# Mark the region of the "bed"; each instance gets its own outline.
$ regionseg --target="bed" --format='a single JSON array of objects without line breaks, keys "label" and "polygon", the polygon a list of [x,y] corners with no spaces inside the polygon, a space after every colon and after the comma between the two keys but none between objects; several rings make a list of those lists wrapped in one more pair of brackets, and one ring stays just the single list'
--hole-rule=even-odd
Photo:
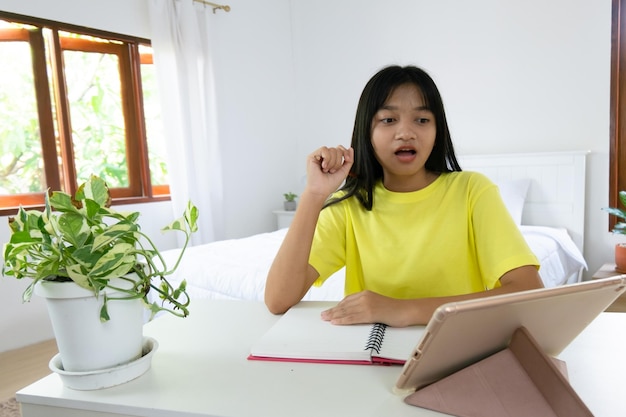
[{"label": "bed", "polygon": [[[482,172],[493,180],[499,187],[504,201],[527,241],[541,263],[540,274],[546,288],[579,282],[587,266],[583,256],[585,191],[585,168],[587,151],[571,152],[479,155],[459,157],[459,162],[464,170]],[[188,248],[179,268],[171,278],[174,283],[186,278],[188,291],[192,299],[262,300],[267,272],[287,230],[283,228],[272,232],[263,233],[243,238],[219,241]],[[340,300],[343,296],[343,270],[339,270],[320,287],[313,287],[305,296],[305,300]],[[163,252],[166,262],[172,266],[179,251],[175,249]]]}]

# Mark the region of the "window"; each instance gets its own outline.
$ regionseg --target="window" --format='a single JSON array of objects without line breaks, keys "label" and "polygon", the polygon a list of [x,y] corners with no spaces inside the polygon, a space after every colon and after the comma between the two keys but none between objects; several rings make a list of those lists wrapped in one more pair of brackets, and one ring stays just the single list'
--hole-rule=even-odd
[{"label": "window", "polygon": [[[626,0],[612,0],[612,21],[611,74],[610,129],[610,156],[609,207],[620,207],[618,195],[620,190],[626,190],[626,50]],[[612,229],[616,221],[615,216],[610,216],[609,228]]]},{"label": "window", "polygon": [[107,180],[115,203],[141,202],[169,198],[168,180],[155,75],[149,41],[59,23],[0,13],[0,56],[3,63],[3,75],[0,79],[0,213],[9,214],[19,205],[36,206],[43,204],[45,193],[48,189],[65,191],[71,193],[93,173]]}]

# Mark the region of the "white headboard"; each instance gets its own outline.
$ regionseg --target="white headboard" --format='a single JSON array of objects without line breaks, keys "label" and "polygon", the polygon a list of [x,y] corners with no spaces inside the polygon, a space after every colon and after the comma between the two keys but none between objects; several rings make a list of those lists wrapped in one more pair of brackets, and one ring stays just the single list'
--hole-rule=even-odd
[{"label": "white headboard", "polygon": [[564,152],[506,154],[476,155],[466,155],[458,157],[462,170],[481,172],[494,181],[524,179],[531,179],[522,217],[522,224],[542,226],[561,227],[566,229],[582,253],[584,240],[586,157],[589,151],[571,151]]}]

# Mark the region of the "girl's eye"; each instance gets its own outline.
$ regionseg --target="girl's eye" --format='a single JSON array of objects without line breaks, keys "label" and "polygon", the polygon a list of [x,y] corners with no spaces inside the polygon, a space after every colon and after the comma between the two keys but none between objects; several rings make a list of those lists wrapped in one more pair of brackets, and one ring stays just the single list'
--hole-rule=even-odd
[{"label": "girl's eye", "polygon": [[381,122],[384,124],[392,123],[394,119],[390,117],[385,117],[381,119]]},{"label": "girl's eye", "polygon": [[420,124],[425,124],[429,122],[431,120],[427,118],[418,118],[417,121]]}]

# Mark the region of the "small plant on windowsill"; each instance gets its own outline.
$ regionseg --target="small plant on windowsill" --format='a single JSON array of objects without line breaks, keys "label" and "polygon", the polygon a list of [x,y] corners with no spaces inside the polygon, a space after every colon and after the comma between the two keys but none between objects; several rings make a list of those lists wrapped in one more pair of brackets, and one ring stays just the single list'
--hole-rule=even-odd
[{"label": "small plant on windowsill", "polygon": [[[612,230],[613,234],[619,234],[626,235],[626,210],[621,208],[615,208],[609,207],[602,210],[604,210],[620,219],[614,226]],[[626,242],[622,243],[617,243],[615,247],[615,256],[616,270],[621,273],[626,273]],[[618,195],[622,206],[626,209],[626,191],[620,191]]]},{"label": "small plant on windowsill", "polygon": [[295,200],[297,197],[296,193],[288,192],[284,194],[283,195],[285,200],[284,203],[284,210],[287,211],[292,211],[296,210],[296,204],[297,204]]},{"label": "small plant on windowsill", "polygon": [[[110,208],[111,198],[105,180],[93,175],[88,181],[79,187],[74,197],[64,192],[56,191],[47,196],[43,212],[20,208],[16,216],[9,218],[10,240],[4,247],[3,275],[19,279],[28,278],[32,279],[22,295],[24,301],[29,301],[34,293],[47,299],[49,313],[65,371],[82,371],[107,368],[136,359],[142,354],[143,311],[146,306],[153,315],[163,310],[181,318],[188,316],[190,303],[184,279],[176,288],[166,278],[177,269],[193,232],[197,231],[198,208],[189,203],[183,216],[161,230],[182,232],[186,239],[175,265],[170,270],[152,240],[142,231],[138,221],[140,212],[121,213]],[[96,357],[115,350],[128,342],[130,352],[96,366]],[[90,300],[83,303],[88,311],[73,310],[55,317],[62,299],[70,309],[72,300]],[[73,352],[80,347],[85,349],[84,365],[70,366],[75,357],[84,355]],[[75,337],[70,341],[60,340],[61,333]],[[130,327],[115,333],[118,326]],[[73,322],[85,319],[80,323]]]}]

